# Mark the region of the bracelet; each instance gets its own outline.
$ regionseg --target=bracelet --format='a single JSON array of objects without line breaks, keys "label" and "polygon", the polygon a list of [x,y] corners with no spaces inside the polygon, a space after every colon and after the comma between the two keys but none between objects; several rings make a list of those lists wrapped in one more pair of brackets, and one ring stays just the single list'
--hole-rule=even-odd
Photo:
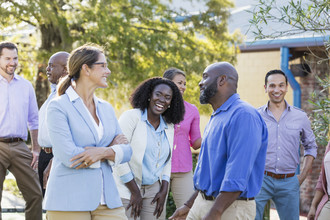
[{"label": "bracelet", "polygon": [[190,209],[191,209],[191,205],[190,207],[187,203],[187,202],[183,204],[188,207]]}]

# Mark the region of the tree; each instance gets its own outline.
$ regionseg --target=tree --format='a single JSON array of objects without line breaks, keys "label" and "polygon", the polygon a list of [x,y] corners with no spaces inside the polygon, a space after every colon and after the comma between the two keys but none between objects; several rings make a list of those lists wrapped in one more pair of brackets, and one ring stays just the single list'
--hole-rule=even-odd
[{"label": "tree", "polygon": [[[314,105],[312,121],[312,127],[316,136],[317,141],[320,145],[325,146],[329,140],[330,103],[329,96],[329,73],[330,69],[329,64],[330,36],[330,28],[329,11],[330,7],[329,0],[311,0],[307,1],[299,0],[282,1],[268,0],[260,0],[252,12],[254,17],[250,20],[251,27],[256,39],[275,38],[294,35],[307,34],[314,36],[325,36],[324,49],[324,56],[315,55],[312,50],[308,53],[316,59],[317,64],[326,63],[328,67],[324,75],[316,76],[323,89],[320,91],[315,91],[311,96],[310,102]],[[278,23],[279,23],[283,26],[279,29],[273,29],[269,32],[272,25]],[[306,60],[307,64],[310,60]]]},{"label": "tree", "polygon": [[22,22],[35,26],[40,32],[40,40],[41,44],[36,58],[40,63],[44,63],[52,52],[63,50],[69,51],[73,48],[87,42],[97,43],[105,47],[106,54],[109,59],[109,65],[113,74],[110,80],[113,86],[106,90],[99,91],[99,94],[119,108],[121,104],[116,100],[128,100],[128,96],[134,87],[144,79],[154,76],[161,76],[164,70],[169,67],[174,66],[186,71],[190,86],[187,90],[187,100],[197,105],[203,112],[211,110],[206,106],[199,106],[197,83],[204,68],[210,63],[220,60],[235,61],[237,35],[229,35],[227,28],[227,20],[229,16],[229,8],[233,6],[229,0],[210,0],[205,2],[209,9],[198,15],[188,15],[186,20],[181,23],[175,23],[175,17],[187,12],[182,10],[178,11],[171,10],[158,0],[56,0],[34,1],[30,0],[22,1],[0,1],[0,11],[1,15],[0,22],[4,27]]}]

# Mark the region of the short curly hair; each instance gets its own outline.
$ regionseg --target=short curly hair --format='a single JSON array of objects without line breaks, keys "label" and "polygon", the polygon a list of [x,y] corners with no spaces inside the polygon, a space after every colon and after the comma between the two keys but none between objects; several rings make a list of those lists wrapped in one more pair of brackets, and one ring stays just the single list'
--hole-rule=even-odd
[{"label": "short curly hair", "polygon": [[149,100],[151,96],[154,89],[157,85],[164,84],[169,86],[173,92],[170,107],[162,115],[166,123],[170,123],[177,124],[183,120],[185,111],[183,100],[182,96],[177,86],[170,80],[158,77],[154,77],[146,80],[141,83],[134,91],[131,95],[130,102],[133,108],[138,108],[143,111],[149,107]]}]

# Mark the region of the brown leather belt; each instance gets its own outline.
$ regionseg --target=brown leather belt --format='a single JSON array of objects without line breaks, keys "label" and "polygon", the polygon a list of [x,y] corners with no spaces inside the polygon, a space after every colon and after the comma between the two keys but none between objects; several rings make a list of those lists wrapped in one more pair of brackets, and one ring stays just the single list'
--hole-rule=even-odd
[{"label": "brown leather belt", "polygon": [[12,137],[10,138],[0,138],[0,142],[8,143],[19,142],[24,140],[21,138],[16,137]]},{"label": "brown leather belt", "polygon": [[[217,198],[216,197],[212,196],[209,196],[204,193],[206,192],[199,191],[201,194],[203,198],[203,199],[211,201],[213,201]],[[242,197],[240,197],[235,200],[239,200],[250,201],[255,199],[254,197],[248,198]]]},{"label": "brown leather belt", "polygon": [[53,153],[52,152],[52,148],[50,147],[41,147],[42,150],[47,154]]},{"label": "brown leather belt", "polygon": [[206,192],[200,191],[199,191],[201,194],[203,198],[203,199],[207,200],[212,201],[216,199],[217,198],[213,196],[209,196],[204,193]]},{"label": "brown leather belt", "polygon": [[295,173],[283,174],[277,174],[267,171],[265,171],[264,174],[268,176],[272,177],[276,179],[283,179],[295,176]]},{"label": "brown leather belt", "polygon": [[239,200],[248,201],[255,200],[255,198],[254,197],[248,198],[242,197],[240,197],[235,200]]}]

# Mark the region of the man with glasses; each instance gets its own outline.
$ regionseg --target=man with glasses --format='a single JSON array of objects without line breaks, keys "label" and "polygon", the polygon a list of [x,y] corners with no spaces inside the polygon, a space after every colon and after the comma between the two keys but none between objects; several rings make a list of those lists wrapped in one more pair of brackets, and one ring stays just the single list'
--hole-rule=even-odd
[{"label": "man with glasses", "polygon": [[44,197],[47,180],[49,175],[53,157],[52,150],[52,146],[50,142],[46,120],[46,113],[47,107],[49,103],[56,95],[56,86],[58,83],[60,78],[67,75],[67,68],[66,66],[69,55],[69,53],[61,51],[54,54],[50,57],[46,71],[48,79],[51,84],[51,93],[48,98],[41,107],[39,113],[39,127],[38,142],[41,147],[39,158],[39,163],[38,167],[39,179],[42,189],[43,196]]}]

